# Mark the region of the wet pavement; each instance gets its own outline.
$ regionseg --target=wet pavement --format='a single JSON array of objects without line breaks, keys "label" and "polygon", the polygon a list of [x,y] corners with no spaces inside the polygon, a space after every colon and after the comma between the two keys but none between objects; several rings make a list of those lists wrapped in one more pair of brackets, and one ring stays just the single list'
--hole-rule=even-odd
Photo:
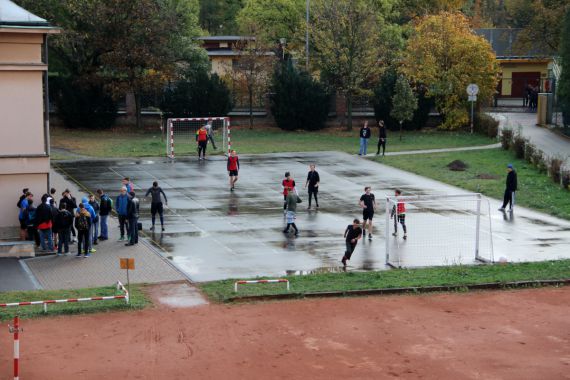
[{"label": "wet pavement", "polygon": [[2,258],[0,261],[0,292],[10,291],[33,290],[41,288],[27,267],[25,263],[16,258]]},{"label": "wet pavement", "polygon": [[[146,236],[195,282],[222,279],[341,271],[340,262],[344,249],[343,231],[352,220],[363,216],[358,201],[365,185],[372,185],[379,206],[376,212],[374,240],[359,241],[348,270],[387,270],[386,249],[390,251],[390,262],[405,266],[475,264],[473,201],[432,202],[424,205],[409,205],[407,219],[408,239],[404,241],[401,236],[385,238],[385,195],[392,195],[394,187],[402,189],[404,195],[439,194],[466,194],[463,190],[355,156],[333,152],[274,154],[241,157],[240,179],[234,192],[229,191],[225,160],[214,156],[204,163],[192,158],[179,159],[172,163],[163,158],[77,161],[56,163],[56,170],[94,191],[100,187],[113,196],[118,193],[121,177],[131,176],[141,200],[141,220]],[[485,199],[482,203],[479,255],[487,259],[515,261],[540,261],[570,257],[570,222],[518,207],[514,213],[498,213],[499,201]],[[296,223],[300,230],[299,237],[283,235],[282,230],[285,225],[282,206],[281,183],[285,171],[291,171],[304,202],[299,204]],[[155,179],[168,195],[169,203],[165,209],[166,233],[150,233],[150,200],[142,197]],[[307,211],[307,196],[302,187],[306,178],[308,163],[316,162],[320,174],[319,211]]]}]

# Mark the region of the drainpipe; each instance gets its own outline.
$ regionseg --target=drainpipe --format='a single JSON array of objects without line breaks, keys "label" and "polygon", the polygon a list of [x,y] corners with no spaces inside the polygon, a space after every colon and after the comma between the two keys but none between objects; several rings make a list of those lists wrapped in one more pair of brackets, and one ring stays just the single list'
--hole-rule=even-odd
[{"label": "drainpipe", "polygon": [[[44,82],[44,148],[45,152],[49,162],[50,152],[50,147],[49,124],[49,97],[48,74],[48,45],[47,43],[48,35],[44,33],[43,38],[44,55],[43,59],[46,69],[43,74]],[[47,180],[47,190],[48,195],[51,187],[50,181],[51,183],[50,173],[48,167]]]}]

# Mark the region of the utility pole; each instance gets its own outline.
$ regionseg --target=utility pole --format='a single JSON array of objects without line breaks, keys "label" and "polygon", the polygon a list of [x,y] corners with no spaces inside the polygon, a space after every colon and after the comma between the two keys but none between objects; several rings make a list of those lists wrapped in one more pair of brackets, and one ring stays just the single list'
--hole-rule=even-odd
[{"label": "utility pole", "polygon": [[306,57],[306,70],[308,73],[309,69],[309,18],[310,0],[306,0],[306,39],[305,43]]}]

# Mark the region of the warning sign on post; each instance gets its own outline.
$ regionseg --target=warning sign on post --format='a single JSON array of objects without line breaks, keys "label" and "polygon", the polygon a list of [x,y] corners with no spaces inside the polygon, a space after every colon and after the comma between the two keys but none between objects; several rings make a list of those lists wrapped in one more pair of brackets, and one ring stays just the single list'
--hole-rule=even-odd
[{"label": "warning sign on post", "polygon": [[134,258],[120,258],[120,268],[126,270],[134,270],[135,268],[135,262]]}]

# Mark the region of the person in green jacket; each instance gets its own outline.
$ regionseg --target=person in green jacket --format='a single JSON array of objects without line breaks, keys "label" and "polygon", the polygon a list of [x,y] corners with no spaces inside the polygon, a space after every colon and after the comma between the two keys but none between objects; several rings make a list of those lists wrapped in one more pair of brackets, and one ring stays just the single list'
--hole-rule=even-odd
[{"label": "person in green jacket", "polygon": [[295,232],[295,236],[298,236],[299,231],[295,223],[297,205],[298,201],[298,197],[296,193],[292,187],[288,187],[288,194],[286,200],[286,217],[287,225],[283,232],[284,233],[288,233],[291,226]]}]

